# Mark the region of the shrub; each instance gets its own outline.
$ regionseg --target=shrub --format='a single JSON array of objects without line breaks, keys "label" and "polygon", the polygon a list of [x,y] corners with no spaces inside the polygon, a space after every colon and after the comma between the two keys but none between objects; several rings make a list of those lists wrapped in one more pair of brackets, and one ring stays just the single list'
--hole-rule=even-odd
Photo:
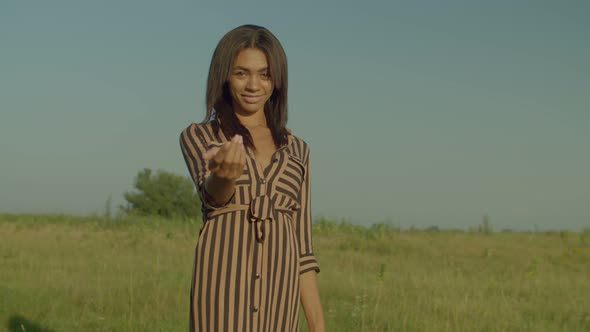
[{"label": "shrub", "polygon": [[158,170],[154,173],[151,169],[146,168],[139,172],[135,178],[134,183],[135,192],[127,192],[123,195],[127,202],[127,206],[120,206],[125,213],[143,216],[158,216],[166,218],[172,218],[193,219],[201,214],[200,211],[201,204],[193,182],[189,178],[170,173],[162,170]]}]

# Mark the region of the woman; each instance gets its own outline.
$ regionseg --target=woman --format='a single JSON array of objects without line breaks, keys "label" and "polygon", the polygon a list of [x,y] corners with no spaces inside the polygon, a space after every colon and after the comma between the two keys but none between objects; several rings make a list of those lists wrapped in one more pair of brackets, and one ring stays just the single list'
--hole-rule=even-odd
[{"label": "woman", "polygon": [[203,224],[197,242],[191,290],[190,331],[298,331],[300,302],[302,303],[310,331],[325,331],[323,315],[319,297],[316,275],[320,270],[313,251],[311,228],[309,147],[303,140],[291,134],[287,127],[287,60],[282,46],[273,34],[264,27],[246,25],[234,29],[224,36],[215,49],[210,67],[207,88],[207,117],[203,123],[193,123],[182,131],[180,138],[181,149],[190,174],[196,185],[202,202]]}]

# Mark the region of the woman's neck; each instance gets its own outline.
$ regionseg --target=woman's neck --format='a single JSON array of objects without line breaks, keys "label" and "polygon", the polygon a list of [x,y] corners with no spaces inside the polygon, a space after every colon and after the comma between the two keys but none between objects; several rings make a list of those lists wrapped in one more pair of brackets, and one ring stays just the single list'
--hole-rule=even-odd
[{"label": "woman's neck", "polygon": [[247,113],[245,114],[238,112],[235,113],[238,119],[243,126],[249,129],[252,129],[260,127],[268,127],[265,115],[263,110],[252,113]]}]

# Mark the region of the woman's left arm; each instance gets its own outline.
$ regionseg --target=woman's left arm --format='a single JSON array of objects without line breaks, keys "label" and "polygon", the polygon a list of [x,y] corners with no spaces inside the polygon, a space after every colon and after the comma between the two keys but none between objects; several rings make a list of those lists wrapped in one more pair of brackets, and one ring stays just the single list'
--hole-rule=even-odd
[{"label": "woman's left arm", "polygon": [[325,332],[325,325],[317,281],[317,275],[320,269],[313,250],[312,231],[311,202],[311,183],[310,160],[310,150],[308,144],[304,143],[300,148],[303,153],[304,158],[305,170],[303,185],[299,197],[300,209],[295,220],[297,220],[297,231],[300,247],[300,266],[299,270],[300,292],[300,297],[310,332]]},{"label": "woman's left arm", "polygon": [[319,291],[317,281],[317,273],[313,270],[308,272],[307,272],[300,275],[300,296],[308,326],[308,330],[311,332],[326,332],[322,308],[319,295]]}]

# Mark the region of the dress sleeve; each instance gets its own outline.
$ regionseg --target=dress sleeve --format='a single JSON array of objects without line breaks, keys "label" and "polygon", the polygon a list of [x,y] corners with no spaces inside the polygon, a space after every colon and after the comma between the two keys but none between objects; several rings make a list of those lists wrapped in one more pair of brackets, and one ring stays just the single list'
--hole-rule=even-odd
[{"label": "dress sleeve", "polygon": [[216,203],[206,191],[204,185],[205,179],[211,174],[207,167],[207,163],[203,158],[204,153],[207,151],[208,147],[202,134],[197,125],[193,123],[182,131],[180,138],[180,145],[183,156],[192,180],[195,184],[198,193],[205,210],[217,210],[227,205],[234,197],[233,195],[227,202],[220,204]]},{"label": "dress sleeve", "polygon": [[312,235],[311,201],[311,177],[309,155],[309,148],[306,144],[305,152],[306,156],[305,161],[305,170],[302,188],[299,197],[300,210],[299,210],[295,220],[299,221],[297,227],[300,251],[299,266],[299,273],[302,274],[311,271],[315,271],[319,273],[320,269],[313,250]]}]

